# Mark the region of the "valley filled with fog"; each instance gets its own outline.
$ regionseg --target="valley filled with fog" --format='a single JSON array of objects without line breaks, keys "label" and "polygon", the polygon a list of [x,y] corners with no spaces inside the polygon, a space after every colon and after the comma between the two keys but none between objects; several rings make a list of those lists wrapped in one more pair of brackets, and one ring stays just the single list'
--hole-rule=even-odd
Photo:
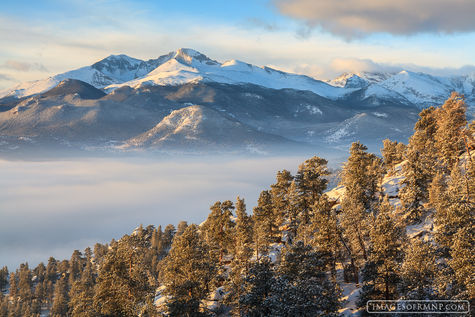
[{"label": "valley filled with fog", "polygon": [[260,192],[274,183],[276,172],[286,168],[294,174],[300,164],[311,155],[278,157],[208,157],[164,158],[140,157],[76,158],[36,161],[0,160],[0,185],[3,189],[0,193],[0,207],[2,214],[0,225],[0,257],[2,264],[12,269],[25,261],[33,266],[41,262],[47,262],[49,255],[59,259],[68,258],[74,249],[82,250],[88,246],[93,247],[96,242],[104,243],[130,233],[138,226],[176,224],[181,220],[197,223],[204,221],[209,213],[209,207],[217,200],[235,200],[238,195],[245,198],[250,214]]}]

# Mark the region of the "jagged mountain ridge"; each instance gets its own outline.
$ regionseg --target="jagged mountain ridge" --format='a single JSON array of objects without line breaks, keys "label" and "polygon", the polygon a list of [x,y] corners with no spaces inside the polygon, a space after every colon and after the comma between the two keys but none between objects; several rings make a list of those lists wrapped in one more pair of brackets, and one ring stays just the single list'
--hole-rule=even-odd
[{"label": "jagged mountain ridge", "polygon": [[354,98],[356,92],[360,99],[370,103],[377,99],[376,103],[392,100],[402,104],[414,104],[420,108],[441,104],[454,90],[465,95],[470,105],[475,105],[475,74],[469,74],[462,76],[444,77],[406,71],[402,71],[398,73],[347,73],[331,81],[325,82],[306,76],[279,71],[268,67],[260,67],[236,60],[232,60],[221,63],[195,50],[183,48],[159,57],[145,61],[124,55],[112,55],[89,66],[84,67],[44,79],[20,84],[10,89],[0,92],[0,98],[6,96],[23,97],[44,92],[50,89],[66,78],[82,80],[98,88],[110,91],[126,85],[135,88],[143,86],[164,85],[180,85],[192,82],[214,82],[232,84],[253,84],[276,89],[288,88],[311,91],[321,96],[335,100]]},{"label": "jagged mountain ridge", "polygon": [[[346,74],[331,82],[325,83],[306,76],[291,74],[234,60],[221,63],[191,49],[182,49],[145,62],[123,55],[112,55],[92,65],[32,83],[14,91],[0,101],[0,146],[15,147],[15,140],[23,137],[62,143],[77,142],[78,146],[118,144],[121,149],[146,148],[182,147],[231,144],[226,129],[218,129],[220,120],[232,127],[237,124],[252,130],[252,136],[236,130],[232,133],[237,139],[234,143],[263,145],[271,143],[308,145],[336,149],[346,149],[351,142],[358,140],[368,145],[372,151],[378,151],[383,139],[388,138],[405,142],[411,133],[421,107],[433,104],[441,105],[451,90],[450,85],[467,94],[469,103],[473,98],[474,75],[448,79],[413,72]],[[187,130],[185,134],[152,130],[174,111],[187,108],[192,105],[215,112],[214,120],[204,120],[184,110],[179,113],[187,113],[187,120],[196,120],[196,131]],[[197,133],[214,129],[220,133]],[[145,140],[144,135],[153,134],[153,139]]]},{"label": "jagged mountain ridge", "polygon": [[[383,138],[405,140],[409,134],[417,117],[417,107],[392,104],[373,106],[347,104],[322,97],[312,92],[289,89],[271,89],[255,85],[237,85],[200,82],[174,86],[146,86],[134,89],[127,86],[121,87],[98,99],[84,99],[73,88],[92,87],[85,83],[81,85],[70,85],[70,89],[64,89],[64,83],[48,92],[21,99],[11,107],[0,112],[0,143],[5,147],[14,146],[17,139],[29,138],[39,143],[45,140],[65,144],[74,143],[80,146],[91,145],[104,147],[114,143],[122,149],[171,147],[188,148],[191,143],[181,142],[187,139],[179,134],[168,133],[167,142],[132,142],[158,124],[174,111],[195,105],[212,110],[218,115],[208,116],[214,120],[199,120],[195,123],[204,131],[213,131],[213,133],[198,133],[199,140],[194,140],[193,144],[212,144],[216,149],[221,145],[253,145],[254,149],[271,144],[283,147],[320,148],[344,148],[356,138],[377,150]],[[241,129],[216,129],[224,123],[229,127],[240,126],[252,131],[247,134]],[[195,135],[189,129],[186,136]],[[200,118],[191,116],[190,120]],[[237,138],[231,143],[232,136]]]}]

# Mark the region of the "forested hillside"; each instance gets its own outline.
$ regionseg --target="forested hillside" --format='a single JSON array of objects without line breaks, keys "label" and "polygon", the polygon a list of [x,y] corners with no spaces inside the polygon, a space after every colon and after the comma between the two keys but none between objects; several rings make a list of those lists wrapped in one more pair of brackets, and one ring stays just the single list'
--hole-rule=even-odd
[{"label": "forested hillside", "polygon": [[[356,142],[351,145],[349,158],[342,168],[339,187],[331,192],[327,192],[328,175],[327,160],[315,156],[302,163],[294,176],[287,170],[278,171],[275,183],[261,192],[255,208],[247,211],[244,199],[237,196],[236,201],[225,200],[214,203],[207,219],[199,225],[183,221],[176,225],[139,227],[134,232],[106,245],[98,244],[81,252],[76,249],[69,260],[50,259],[33,268],[26,263],[10,273],[5,266],[0,272],[0,317],[23,316],[329,316],[354,313],[371,299],[475,299],[474,263],[475,217],[475,122],[468,123],[465,115],[466,107],[462,95],[453,95],[439,108],[431,107],[422,111],[407,145],[385,139],[381,152],[382,157],[369,153],[365,145]],[[353,299],[347,293],[352,289]]]}]

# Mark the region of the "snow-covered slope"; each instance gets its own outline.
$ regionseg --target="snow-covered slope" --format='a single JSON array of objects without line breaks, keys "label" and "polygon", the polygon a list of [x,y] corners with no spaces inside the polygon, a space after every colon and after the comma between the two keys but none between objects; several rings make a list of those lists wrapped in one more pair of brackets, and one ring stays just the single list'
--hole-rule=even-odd
[{"label": "snow-covered slope", "polygon": [[45,79],[21,83],[12,88],[0,92],[0,98],[8,96],[23,97],[38,94],[46,91],[56,86],[62,81],[66,79],[73,79],[80,80],[92,85],[97,88],[103,88],[110,85],[125,82],[146,74],[152,70],[160,61],[159,59],[155,60],[143,61],[123,55],[110,55],[110,56],[90,66],[87,66],[50,77]]},{"label": "snow-covered slope", "polygon": [[127,86],[134,88],[154,86],[174,86],[199,82],[209,83],[210,82],[239,85],[244,84],[252,84],[275,89],[287,88],[310,91],[328,99],[346,101],[351,104],[362,103],[366,106],[393,105],[415,105],[421,109],[428,106],[442,104],[454,90],[465,95],[468,105],[472,107],[469,113],[474,112],[475,104],[475,73],[462,76],[444,77],[406,71],[395,73],[365,72],[357,73],[346,73],[330,81],[325,82],[306,76],[279,71],[268,67],[260,67],[237,60],[230,60],[222,63],[212,59],[192,49],[183,48],[147,61],[137,59],[124,55],[112,55],[91,65],[40,80],[22,83],[8,90],[0,91],[0,97],[26,97],[44,92],[52,88],[65,79],[77,79],[90,84],[97,88],[110,92],[120,87]]},{"label": "snow-covered slope", "polygon": [[10,89],[0,92],[0,98],[7,96],[23,97],[41,93],[50,89],[66,78],[82,80],[98,88],[104,88],[109,91],[122,86],[136,87],[150,85],[178,85],[191,82],[204,81],[233,84],[254,84],[276,89],[289,88],[312,91],[322,96],[336,99],[355,89],[335,87],[323,82],[307,76],[288,73],[280,71],[267,67],[259,67],[236,60],[232,60],[222,63],[213,60],[195,50],[183,48],[178,50],[148,61],[143,61],[124,55],[112,55],[94,64],[41,80],[22,83]]},{"label": "snow-covered slope", "polygon": [[207,107],[197,105],[193,105],[173,111],[156,125],[155,127],[131,139],[126,142],[126,148],[180,148],[201,148],[234,146],[255,147],[264,144],[291,144],[292,142],[282,137],[260,132],[236,120]]},{"label": "snow-covered slope", "polygon": [[459,76],[445,77],[407,71],[402,71],[398,73],[373,73],[369,72],[355,73],[346,73],[328,82],[331,85],[344,88],[359,88],[363,91],[362,98],[390,99],[397,100],[403,103],[412,103],[420,108],[424,108],[433,105],[440,105],[449,97],[452,91],[455,91],[465,95],[469,105],[475,105],[475,73]]},{"label": "snow-covered slope", "polygon": [[267,67],[259,67],[237,60],[232,60],[221,63],[217,62],[194,50],[190,49],[180,49],[173,54],[165,55],[170,58],[145,76],[134,80],[118,84],[112,84],[105,89],[112,89],[126,85],[134,88],[145,85],[174,85],[200,81],[207,81],[231,84],[253,84],[275,89],[288,88],[311,91],[328,98],[337,98],[342,96],[352,90],[335,87],[307,76],[288,73],[280,71]]}]

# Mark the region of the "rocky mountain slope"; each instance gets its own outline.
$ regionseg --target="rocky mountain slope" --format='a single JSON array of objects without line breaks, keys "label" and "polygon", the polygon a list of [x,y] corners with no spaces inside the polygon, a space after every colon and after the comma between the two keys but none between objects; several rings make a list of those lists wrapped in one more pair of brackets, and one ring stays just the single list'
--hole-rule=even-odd
[{"label": "rocky mountain slope", "polygon": [[[469,105],[474,103],[475,75],[446,78],[408,72],[378,74],[374,73],[345,74],[327,83],[306,76],[287,73],[234,60],[221,63],[191,49],[181,49],[154,59],[144,61],[123,55],[112,55],[92,65],[41,80],[21,84],[0,94],[0,150],[5,151],[23,144],[26,138],[37,144],[44,142],[71,145],[82,148],[89,146],[123,149],[152,148],[188,148],[193,144],[209,145],[252,144],[256,146],[273,143],[286,147],[290,144],[305,144],[331,151],[347,148],[352,141],[360,140],[377,152],[384,138],[405,141],[411,133],[419,111],[423,107],[442,104],[453,89],[465,94]],[[162,120],[176,117],[194,122],[178,134]],[[204,110],[210,115],[200,116]],[[186,108],[193,105],[199,108]]]}]

